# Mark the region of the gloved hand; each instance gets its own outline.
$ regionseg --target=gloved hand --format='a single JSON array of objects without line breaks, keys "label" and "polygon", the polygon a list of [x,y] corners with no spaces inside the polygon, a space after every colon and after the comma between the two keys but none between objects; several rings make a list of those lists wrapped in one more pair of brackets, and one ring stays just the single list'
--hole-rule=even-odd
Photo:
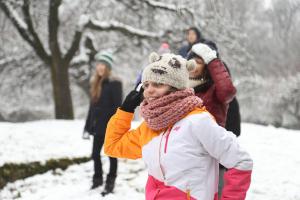
[{"label": "gloved hand", "polygon": [[120,108],[122,110],[128,112],[134,113],[135,108],[138,106],[139,106],[143,99],[143,91],[144,91],[140,84],[138,85],[137,85],[135,89],[130,92],[126,97]]},{"label": "gloved hand", "polygon": [[205,64],[209,64],[213,59],[217,58],[217,52],[209,47],[209,46],[203,43],[200,43],[196,44],[192,46],[192,50],[190,51],[194,52],[194,53],[202,58]]}]

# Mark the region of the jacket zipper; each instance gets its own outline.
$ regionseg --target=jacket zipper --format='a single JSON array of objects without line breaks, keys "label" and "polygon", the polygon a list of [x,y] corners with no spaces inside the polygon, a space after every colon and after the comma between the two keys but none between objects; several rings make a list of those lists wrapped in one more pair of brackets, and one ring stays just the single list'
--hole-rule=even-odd
[{"label": "jacket zipper", "polygon": [[166,153],[167,148],[167,144],[169,135],[172,128],[168,128],[168,130],[163,133],[160,140],[159,149],[159,153],[158,151],[159,155],[159,165],[161,172],[162,175],[165,182],[165,174],[162,168],[161,161],[161,155],[162,141],[164,137],[165,134],[167,134],[167,136],[164,149],[164,153]]}]

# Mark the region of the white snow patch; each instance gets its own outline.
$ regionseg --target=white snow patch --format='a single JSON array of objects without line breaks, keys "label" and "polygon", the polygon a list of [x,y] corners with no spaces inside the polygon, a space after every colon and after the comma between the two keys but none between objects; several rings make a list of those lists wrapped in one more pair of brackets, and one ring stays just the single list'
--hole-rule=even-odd
[{"label": "white snow patch", "polygon": [[[250,154],[254,161],[254,165],[251,185],[247,195],[247,200],[300,200],[300,172],[298,169],[300,162],[299,151],[300,131],[249,124],[244,123],[242,126],[242,134],[239,140],[241,144]],[[147,170],[141,160],[129,160],[121,159],[119,163],[115,192],[105,197],[100,196],[103,186],[94,190],[89,190],[93,172],[93,165],[92,161],[83,164],[70,166],[66,171],[58,170],[35,176],[9,184],[0,191],[0,199],[5,200],[17,198],[23,200],[46,200],[59,199],[86,200],[95,199],[118,200],[144,199],[144,189],[147,177]],[[81,135],[84,123],[84,120],[66,121],[60,121],[50,120],[48,121],[41,121],[15,124],[9,123],[0,123],[0,139],[1,143],[0,154],[0,160],[2,164],[6,162],[24,162],[40,160],[46,160],[53,157],[57,158],[64,157],[86,156],[90,154],[91,148],[91,140],[82,140]],[[107,172],[109,166],[107,156],[102,156],[104,172]],[[137,126],[140,122],[134,122],[133,127]]]}]

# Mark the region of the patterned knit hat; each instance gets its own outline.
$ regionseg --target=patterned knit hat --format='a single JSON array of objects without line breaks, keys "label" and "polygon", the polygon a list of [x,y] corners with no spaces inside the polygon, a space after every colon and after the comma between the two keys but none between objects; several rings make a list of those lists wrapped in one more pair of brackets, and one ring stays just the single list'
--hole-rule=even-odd
[{"label": "patterned knit hat", "polygon": [[179,55],[168,53],[164,54],[160,56],[156,53],[152,52],[149,57],[150,64],[147,66],[145,68],[142,75],[142,83],[147,82],[145,81],[150,81],[158,83],[166,84],[178,89],[184,89],[188,87],[189,71],[195,69],[193,68],[197,65],[193,59],[188,61]]},{"label": "patterned knit hat", "polygon": [[111,69],[113,65],[113,63],[114,63],[112,54],[108,52],[99,52],[94,56],[94,60],[97,62],[103,63],[107,65],[107,67],[109,67]]}]

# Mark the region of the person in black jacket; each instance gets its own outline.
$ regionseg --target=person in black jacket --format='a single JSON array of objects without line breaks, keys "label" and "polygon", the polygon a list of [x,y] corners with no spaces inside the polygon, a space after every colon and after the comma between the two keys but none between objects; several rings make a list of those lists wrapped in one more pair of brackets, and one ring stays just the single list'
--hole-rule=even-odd
[{"label": "person in black jacket", "polygon": [[[93,181],[91,189],[93,189],[103,184],[103,173],[101,159],[100,154],[104,141],[106,129],[107,124],[111,116],[116,112],[117,108],[121,105],[122,101],[122,82],[115,78],[112,78],[111,74],[111,70],[113,62],[112,55],[109,53],[102,53],[100,52],[95,55],[95,61],[94,65],[96,66],[95,72],[92,77],[90,84],[90,94],[91,100],[87,118],[84,128],[84,135],[85,131],[94,136],[93,143],[92,154],[92,158],[94,162],[94,170]],[[109,173],[108,173],[104,190],[101,195],[104,195],[113,191],[116,177],[117,175],[117,159],[115,158],[109,157],[110,163]]]},{"label": "person in black jacket", "polygon": [[[229,103],[226,120],[225,127],[225,129],[234,133],[237,137],[240,136],[241,132],[241,117],[240,112],[239,105],[238,101],[236,97],[234,97],[232,101]],[[225,62],[224,61],[223,63],[230,75],[230,73],[229,69]]]},{"label": "person in black jacket", "polygon": [[225,126],[226,130],[233,132],[237,137],[240,135],[241,131],[241,118],[239,108],[239,104],[236,97],[229,103],[229,106],[227,114],[227,118]]},{"label": "person in black jacket", "polygon": [[217,49],[216,44],[213,42],[209,40],[205,39],[200,31],[197,27],[191,27],[187,29],[186,34],[186,40],[187,44],[183,45],[178,51],[178,54],[182,56],[183,58],[187,58],[188,54],[189,54],[191,49],[194,44],[200,43],[204,43],[210,46],[214,49]]},{"label": "person in black jacket", "polygon": [[178,53],[180,55],[184,58],[186,58],[191,49],[193,45],[199,42],[203,42],[201,33],[199,29],[195,27],[191,27],[187,29],[186,34],[186,38],[187,44],[182,46],[179,50]]}]

